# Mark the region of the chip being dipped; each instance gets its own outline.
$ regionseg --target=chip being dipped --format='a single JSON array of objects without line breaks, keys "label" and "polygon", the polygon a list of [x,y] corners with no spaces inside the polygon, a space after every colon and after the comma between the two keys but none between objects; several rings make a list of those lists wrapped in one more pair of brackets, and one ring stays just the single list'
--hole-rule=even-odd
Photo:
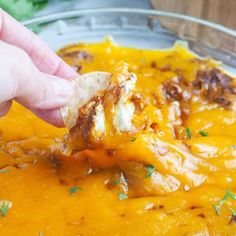
[{"label": "chip being dipped", "polygon": [[132,123],[132,119],[135,111],[135,106],[131,100],[132,90],[135,86],[136,78],[135,74],[128,72],[128,66],[122,62],[117,65],[116,69],[113,74],[106,72],[94,72],[85,74],[73,81],[74,91],[73,97],[70,103],[65,107],[61,111],[65,124],[70,130],[70,145],[73,150],[82,150],[88,148],[93,149],[105,142],[105,134],[111,134],[134,131],[134,127]]},{"label": "chip being dipped", "polygon": [[106,88],[108,82],[111,75],[111,73],[107,72],[90,72],[92,73],[87,73],[80,76],[72,81],[73,85],[73,96],[69,104],[61,109],[61,113],[66,127],[71,128],[76,124],[76,122],[78,115],[78,109],[80,108],[89,101],[92,97],[96,95],[96,93]]}]

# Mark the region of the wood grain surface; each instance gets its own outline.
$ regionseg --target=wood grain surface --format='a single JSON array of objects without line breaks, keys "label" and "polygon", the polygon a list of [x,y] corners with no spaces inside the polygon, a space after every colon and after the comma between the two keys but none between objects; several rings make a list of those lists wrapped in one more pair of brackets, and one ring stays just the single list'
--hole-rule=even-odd
[{"label": "wood grain surface", "polygon": [[236,0],[150,0],[152,7],[158,10],[174,12],[188,15],[204,19],[221,24],[232,29],[236,30]]}]

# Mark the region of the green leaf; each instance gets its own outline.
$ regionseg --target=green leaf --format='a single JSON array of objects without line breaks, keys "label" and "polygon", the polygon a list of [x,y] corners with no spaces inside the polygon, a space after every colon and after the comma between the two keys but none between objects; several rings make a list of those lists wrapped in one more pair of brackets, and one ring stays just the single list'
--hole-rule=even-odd
[{"label": "green leaf", "polygon": [[153,165],[149,165],[146,167],[147,173],[145,176],[145,178],[151,177],[152,175],[155,171],[155,167]]},{"label": "green leaf", "polygon": [[132,143],[136,141],[136,137],[131,137],[130,142]]},{"label": "green leaf", "polygon": [[227,190],[224,196],[221,200],[218,201],[218,205],[222,206],[228,199],[231,199],[236,200],[236,195],[229,190]]},{"label": "green leaf", "polygon": [[236,200],[236,194],[235,194],[229,190],[228,189],[225,195],[224,194],[223,200],[225,201],[231,198],[231,199]]},{"label": "green leaf", "polygon": [[1,210],[1,216],[4,217],[5,217],[9,208],[9,203],[7,201],[3,201],[3,202],[0,212]]},{"label": "green leaf", "polygon": [[236,216],[236,213],[234,209],[230,207],[228,208],[231,212],[232,216]]},{"label": "green leaf", "polygon": [[38,236],[43,236],[43,233],[41,232],[39,232]]},{"label": "green leaf", "polygon": [[129,197],[125,194],[122,193],[118,195],[119,200],[124,200],[128,198]]},{"label": "green leaf", "polygon": [[80,190],[82,190],[82,188],[78,186],[74,186],[70,188],[69,191],[72,195],[73,194]]},{"label": "green leaf", "polygon": [[200,133],[199,134],[204,137],[209,136],[208,132],[203,130],[202,130],[198,132]]},{"label": "green leaf", "polygon": [[120,184],[120,179],[117,179],[112,183],[117,186],[118,185]]},{"label": "green leaf", "polygon": [[236,194],[235,194],[228,189],[225,194],[223,198],[216,203],[218,204],[213,205],[213,209],[214,208],[217,215],[220,215],[221,213],[221,208],[227,200],[231,199],[236,200]]},{"label": "green leaf", "polygon": [[190,128],[186,128],[185,132],[186,130],[186,135],[188,139],[192,139],[190,138],[192,137]]},{"label": "green leaf", "polygon": [[230,148],[235,149],[236,149],[236,145],[231,145]]},{"label": "green leaf", "polygon": [[217,215],[220,215],[221,213],[221,206],[217,204],[213,205],[212,205]]},{"label": "green leaf", "polygon": [[1,168],[0,173],[7,173],[11,171],[7,169],[6,169],[2,169]]}]

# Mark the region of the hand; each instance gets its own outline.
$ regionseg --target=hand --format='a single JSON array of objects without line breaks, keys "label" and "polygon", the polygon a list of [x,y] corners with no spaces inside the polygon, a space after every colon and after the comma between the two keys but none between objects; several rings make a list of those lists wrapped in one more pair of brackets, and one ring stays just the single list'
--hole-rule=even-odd
[{"label": "hand", "polygon": [[0,41],[0,116],[3,116],[9,109],[13,99],[14,99],[29,109],[37,115],[48,122],[59,127],[64,126],[59,110],[59,108],[68,103],[71,97],[72,91],[70,80],[77,76],[76,72],[43,43],[38,37],[15,20],[2,10],[0,8],[0,39],[3,41]]}]

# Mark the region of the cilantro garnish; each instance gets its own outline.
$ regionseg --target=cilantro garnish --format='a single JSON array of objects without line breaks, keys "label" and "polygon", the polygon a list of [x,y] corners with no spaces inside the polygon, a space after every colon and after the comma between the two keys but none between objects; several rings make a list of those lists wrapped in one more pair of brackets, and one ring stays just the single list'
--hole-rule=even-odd
[{"label": "cilantro garnish", "polygon": [[152,176],[152,175],[155,171],[155,167],[153,165],[149,165],[146,167],[147,173],[145,176],[145,178],[147,178],[151,176]]},{"label": "cilantro garnish", "polygon": [[132,143],[136,141],[136,137],[131,137],[130,142]]},{"label": "cilantro garnish", "polygon": [[213,205],[215,204],[212,205],[217,215],[220,215],[221,213],[221,206],[217,204]]},{"label": "cilantro garnish", "polygon": [[7,201],[3,201],[3,202],[2,206],[0,210],[1,212],[1,216],[4,217],[5,217],[9,208],[9,202]]},{"label": "cilantro garnish", "polygon": [[113,184],[115,185],[115,186],[120,184],[120,179],[115,179],[117,180],[114,180]]},{"label": "cilantro garnish", "polygon": [[223,201],[225,202],[227,200],[231,198],[231,199],[236,200],[236,194],[233,193],[229,190],[228,189],[222,200]]},{"label": "cilantro garnish", "polygon": [[231,211],[232,216],[236,217],[236,213],[234,209],[229,207],[228,209]]},{"label": "cilantro garnish", "polygon": [[235,223],[236,221],[236,213],[234,209],[229,207],[228,209],[231,211],[231,218],[229,222],[231,225],[231,223]]},{"label": "cilantro garnish", "polygon": [[124,200],[128,198],[129,197],[125,194],[122,193],[118,195],[119,200]]},{"label": "cilantro garnish", "polygon": [[192,139],[190,138],[192,137],[190,128],[186,128],[185,133],[186,131],[186,135],[188,139]]},{"label": "cilantro garnish", "polygon": [[82,188],[78,186],[74,186],[70,188],[69,191],[72,195],[73,194],[77,192],[78,190],[82,190]]},{"label": "cilantro garnish", "polygon": [[199,134],[204,137],[209,136],[208,132],[203,130],[202,130],[198,132],[200,133]]},{"label": "cilantro garnish", "polygon": [[[217,203],[213,205],[213,207],[217,215],[220,215],[221,213],[221,208],[227,200],[231,199],[236,200],[236,194],[233,193],[229,190],[227,190],[227,191],[222,199],[217,202]],[[231,209],[232,211],[232,208]]]},{"label": "cilantro garnish", "polygon": [[2,169],[1,168],[0,173],[7,173],[11,170],[6,169]]},{"label": "cilantro garnish", "polygon": [[38,236],[43,236],[43,233],[41,232],[39,232]]}]

